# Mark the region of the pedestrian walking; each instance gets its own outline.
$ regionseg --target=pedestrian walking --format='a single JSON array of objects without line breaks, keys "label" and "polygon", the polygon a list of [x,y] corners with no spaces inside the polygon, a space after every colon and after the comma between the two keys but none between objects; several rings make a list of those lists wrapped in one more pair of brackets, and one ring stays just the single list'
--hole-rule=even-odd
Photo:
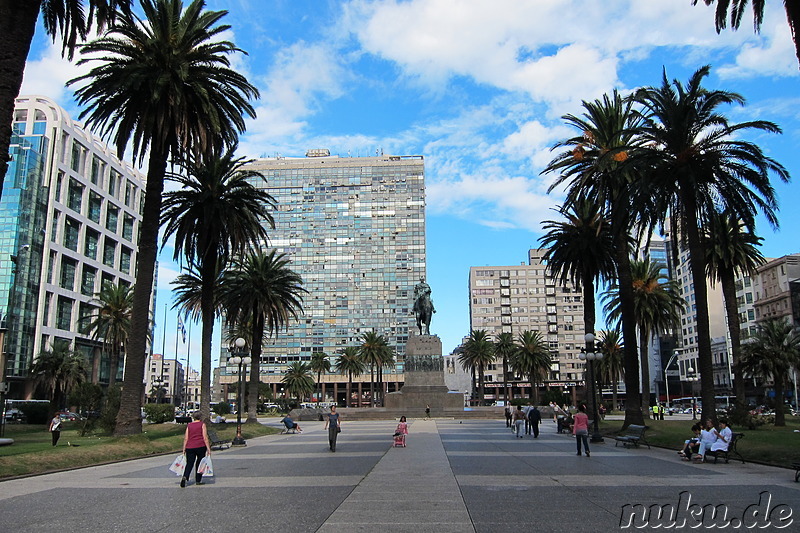
[{"label": "pedestrian walking", "polygon": [[588,441],[588,417],[585,412],[585,406],[581,404],[578,408],[578,413],[575,414],[573,418],[573,435],[575,435],[577,446],[577,454],[578,456],[582,455],[581,450],[581,444],[583,444],[586,456],[589,457],[590,453]]},{"label": "pedestrian walking", "polygon": [[341,432],[340,421],[340,415],[336,410],[336,406],[331,406],[331,410],[327,415],[325,427],[328,431],[329,441],[329,447],[331,452],[335,452],[338,434]]},{"label": "pedestrian walking", "polygon": [[531,433],[531,426],[529,420],[529,413],[533,405],[529,402],[526,406],[523,407],[523,412],[525,416],[524,425],[525,423],[525,435],[530,435]]},{"label": "pedestrian walking", "polygon": [[504,411],[506,420],[506,428],[510,428],[512,424],[512,412],[509,406],[506,406]]},{"label": "pedestrian walking", "polygon": [[425,414],[427,419],[431,418],[430,417],[430,405],[426,405]]},{"label": "pedestrian walking", "polygon": [[540,412],[536,406],[532,406],[528,413],[528,420],[529,428],[532,428],[534,438],[538,438],[539,434],[539,426],[542,420]]},{"label": "pedestrian walking", "polygon": [[522,410],[522,406],[518,405],[516,410],[514,411],[513,416],[516,437],[523,438],[523,427],[525,419],[525,415]]},{"label": "pedestrian walking", "polygon": [[194,420],[188,424],[185,432],[183,446],[183,453],[186,457],[186,466],[180,482],[180,487],[184,488],[193,468],[195,469],[195,483],[202,486],[202,475],[198,470],[201,460],[205,457],[211,455],[211,444],[207,432],[207,428],[205,424],[201,419],[202,415],[200,411],[195,411],[192,416]]},{"label": "pedestrian walking", "polygon": [[60,433],[61,425],[62,421],[60,416],[57,412],[52,419],[49,424],[48,429],[51,433],[52,439],[52,446],[56,446],[58,441],[60,437]]}]

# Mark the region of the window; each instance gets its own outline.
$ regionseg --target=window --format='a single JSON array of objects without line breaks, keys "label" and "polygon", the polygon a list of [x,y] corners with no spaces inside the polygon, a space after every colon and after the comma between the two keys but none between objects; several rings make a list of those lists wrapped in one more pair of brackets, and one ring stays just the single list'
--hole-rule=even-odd
[{"label": "window", "polygon": [[103,263],[108,266],[113,267],[115,259],[116,251],[116,247],[117,243],[113,240],[107,237],[106,237],[104,242],[103,257]]},{"label": "window", "polygon": [[95,292],[95,281],[97,273],[96,269],[87,265],[84,265],[82,274],[81,283],[81,294],[88,296],[93,296]]},{"label": "window", "polygon": [[87,335],[90,333],[89,328],[92,321],[92,317],[95,313],[95,307],[85,302],[81,302],[79,305],[79,318],[77,326],[78,328],[78,332],[83,335]]},{"label": "window", "polygon": [[51,226],[51,242],[57,242],[58,230],[60,215],[60,211],[54,211]]},{"label": "window", "polygon": [[116,206],[110,205],[107,208],[106,221],[105,225],[106,229],[115,233],[117,232],[119,210]]},{"label": "window", "polygon": [[61,192],[63,182],[64,174],[63,172],[59,171],[57,175],[55,188],[54,195],[54,199],[56,202],[60,202]]},{"label": "window", "polygon": [[48,327],[50,326],[49,317],[51,303],[52,297],[52,293],[47,292],[45,298],[43,316],[43,326]]},{"label": "window", "polygon": [[74,290],[75,277],[77,265],[76,261],[66,257],[62,257],[61,264],[60,282],[59,286],[64,289],[70,290],[70,291]]},{"label": "window", "polygon": [[78,249],[78,245],[80,226],[79,222],[69,217],[66,217],[63,245],[69,249],[75,251]]},{"label": "window", "polygon": [[73,142],[72,150],[71,165],[71,169],[79,174],[82,170],[84,154],[86,150],[81,144],[77,142]]},{"label": "window", "polygon": [[99,159],[95,156],[92,160],[91,169],[91,174],[90,179],[92,184],[98,185],[100,177],[101,168]]},{"label": "window", "polygon": [[132,207],[135,200],[135,187],[133,183],[129,181],[126,181],[125,200],[124,198],[125,206]]},{"label": "window", "polygon": [[118,183],[120,178],[120,174],[115,170],[111,170],[110,174],[108,187],[108,191],[111,196],[115,196],[118,188]]},{"label": "window", "polygon": [[101,278],[101,287],[104,287],[109,284],[113,285],[114,283],[114,276],[108,273],[104,272],[103,271]]},{"label": "window", "polygon": [[97,260],[98,245],[99,239],[99,233],[87,227],[86,232],[84,254],[86,257]]},{"label": "window", "polygon": [[130,215],[126,213],[123,217],[122,237],[130,241],[133,241],[133,236],[134,218]]},{"label": "window", "polygon": [[102,197],[93,192],[90,192],[89,197],[88,218],[94,222],[99,224],[101,215],[102,205]]},{"label": "window", "polygon": [[124,246],[121,246],[120,261],[119,270],[126,274],[130,274],[130,268],[131,262],[132,250]]},{"label": "window", "polygon": [[61,296],[59,296],[57,305],[56,328],[64,330],[71,330],[71,323],[72,309],[74,301],[72,299]]},{"label": "window", "polygon": [[53,279],[53,274],[56,256],[58,254],[54,251],[50,251],[48,262],[47,279],[47,283],[52,283]]},{"label": "window", "polygon": [[69,180],[67,204],[70,209],[80,214],[84,187],[75,180],[71,179]]}]

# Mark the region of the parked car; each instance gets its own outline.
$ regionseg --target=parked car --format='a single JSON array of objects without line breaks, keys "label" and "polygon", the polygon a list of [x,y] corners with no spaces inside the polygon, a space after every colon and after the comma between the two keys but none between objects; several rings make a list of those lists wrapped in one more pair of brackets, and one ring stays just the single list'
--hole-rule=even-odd
[{"label": "parked car", "polygon": [[56,413],[62,420],[73,421],[78,421],[84,418],[75,413],[67,411],[60,411]]},{"label": "parked car", "polygon": [[18,409],[14,408],[10,408],[5,413],[5,420],[11,422],[24,422],[26,417],[24,413]]}]

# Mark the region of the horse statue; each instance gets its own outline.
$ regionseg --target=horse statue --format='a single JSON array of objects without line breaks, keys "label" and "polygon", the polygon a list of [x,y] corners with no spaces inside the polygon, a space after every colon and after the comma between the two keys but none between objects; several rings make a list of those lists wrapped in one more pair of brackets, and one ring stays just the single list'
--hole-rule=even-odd
[{"label": "horse statue", "polygon": [[414,290],[415,296],[415,300],[413,306],[413,310],[415,314],[417,325],[421,335],[430,335],[430,324],[432,316],[435,311],[431,297],[431,290],[429,285],[421,277],[420,283],[416,285]]}]

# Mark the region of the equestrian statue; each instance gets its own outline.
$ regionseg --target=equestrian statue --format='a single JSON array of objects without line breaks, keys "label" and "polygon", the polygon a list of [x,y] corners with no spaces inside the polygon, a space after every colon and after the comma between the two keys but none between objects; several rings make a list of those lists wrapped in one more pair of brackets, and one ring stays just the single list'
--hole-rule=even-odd
[{"label": "equestrian statue", "polygon": [[414,301],[413,308],[416,318],[417,325],[421,335],[430,335],[430,324],[432,316],[435,311],[431,297],[431,287],[425,282],[425,278],[421,277],[419,283],[414,288]]}]

